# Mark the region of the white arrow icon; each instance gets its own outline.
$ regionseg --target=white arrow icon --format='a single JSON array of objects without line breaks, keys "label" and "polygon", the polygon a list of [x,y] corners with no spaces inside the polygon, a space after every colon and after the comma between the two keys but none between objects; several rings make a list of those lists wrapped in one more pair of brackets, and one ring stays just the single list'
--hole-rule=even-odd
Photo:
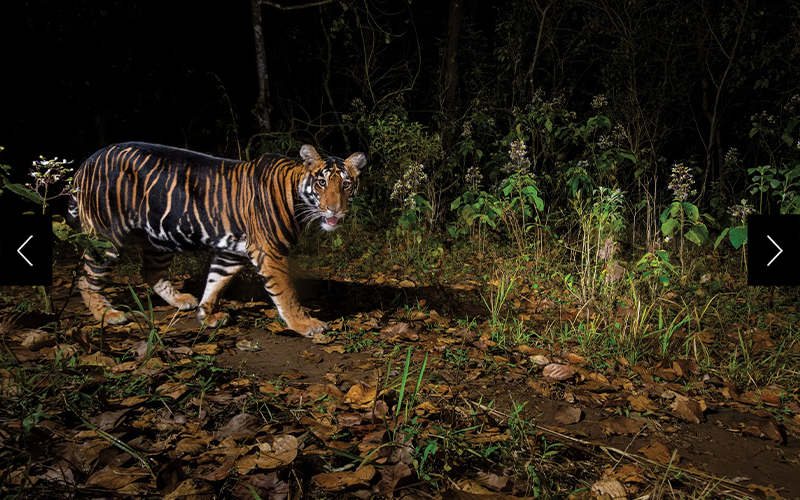
[{"label": "white arrow icon", "polygon": [[779,250],[778,252],[770,261],[766,266],[770,266],[774,261],[783,251],[783,249],[779,246],[777,244],[768,234],[767,237]]},{"label": "white arrow icon", "polygon": [[17,249],[17,253],[29,264],[29,266],[33,267],[33,265],[28,259],[21,251],[24,246],[31,240],[33,235],[32,235],[28,237],[28,239]]}]

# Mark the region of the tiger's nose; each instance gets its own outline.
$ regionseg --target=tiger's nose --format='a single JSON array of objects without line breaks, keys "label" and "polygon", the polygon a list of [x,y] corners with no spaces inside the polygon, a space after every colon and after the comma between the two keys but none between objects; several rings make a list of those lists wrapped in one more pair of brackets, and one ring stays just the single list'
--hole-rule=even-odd
[{"label": "tiger's nose", "polygon": [[341,206],[337,204],[338,205],[328,205],[326,206],[327,210],[333,213],[336,213],[340,211],[341,210]]}]

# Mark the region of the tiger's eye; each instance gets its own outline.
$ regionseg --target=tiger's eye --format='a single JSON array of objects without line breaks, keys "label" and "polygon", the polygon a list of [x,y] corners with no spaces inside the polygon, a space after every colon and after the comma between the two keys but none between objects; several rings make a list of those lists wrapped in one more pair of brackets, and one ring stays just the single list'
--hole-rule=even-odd
[{"label": "tiger's eye", "polygon": [[343,187],[345,190],[349,190],[350,189],[352,184],[351,183],[349,180],[345,180],[343,183]]},{"label": "tiger's eye", "polygon": [[324,178],[322,178],[317,180],[317,184],[320,188],[324,188],[326,186],[326,182]]}]

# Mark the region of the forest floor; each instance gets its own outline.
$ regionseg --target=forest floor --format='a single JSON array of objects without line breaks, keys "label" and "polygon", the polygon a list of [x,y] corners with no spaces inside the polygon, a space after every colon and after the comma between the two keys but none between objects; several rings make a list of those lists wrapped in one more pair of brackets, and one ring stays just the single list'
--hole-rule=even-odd
[{"label": "forest floor", "polygon": [[[177,312],[149,293],[136,272],[116,276],[108,298],[142,312],[139,323],[102,327],[86,310],[72,286],[76,259],[68,255],[55,263],[52,293],[56,310],[64,309],[59,323],[36,310],[37,299],[31,287],[6,287],[0,296],[0,334],[2,338],[0,433],[0,485],[6,498],[385,498],[497,499],[502,498],[800,498],[800,402],[797,387],[800,352],[796,289],[762,289],[758,305],[743,297],[744,283],[719,271],[716,291],[699,285],[659,296],[648,321],[632,321],[635,305],[622,302],[606,313],[578,301],[554,280],[534,278],[542,273],[534,264],[516,263],[509,282],[499,270],[509,269],[504,259],[472,252],[470,259],[455,255],[423,267],[393,263],[387,249],[376,247],[371,254],[344,266],[305,259],[299,289],[312,314],[330,323],[332,331],[309,339],[286,330],[252,272],[236,278],[222,303],[235,322],[216,331],[201,331],[193,312]],[[185,291],[201,295],[204,276],[191,268],[175,278]],[[510,294],[498,293],[513,280]]]}]

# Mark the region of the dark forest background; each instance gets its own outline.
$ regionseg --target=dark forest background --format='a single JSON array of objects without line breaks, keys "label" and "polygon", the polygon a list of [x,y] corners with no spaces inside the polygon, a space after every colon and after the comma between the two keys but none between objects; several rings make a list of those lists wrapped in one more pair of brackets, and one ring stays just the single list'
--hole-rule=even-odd
[{"label": "dark forest background", "polygon": [[[794,170],[800,156],[797,121],[800,110],[800,3],[788,1],[656,1],[510,0],[270,2],[240,0],[214,3],[143,1],[9,2],[0,5],[3,87],[0,144],[6,148],[0,159],[21,176],[38,155],[81,161],[106,144],[132,140],[156,142],[229,157],[252,157],[268,150],[295,155],[300,144],[308,142],[340,157],[362,149],[371,159],[363,193],[372,204],[386,205],[394,186],[411,164],[423,164],[429,186],[427,221],[435,225],[451,220],[450,204],[468,189],[467,170],[476,166],[483,175],[478,188],[490,191],[502,182],[512,141],[522,140],[548,210],[604,186],[629,193],[633,209],[644,200],[658,213],[675,163],[687,165],[695,179],[693,201],[721,224],[735,203],[752,203],[753,168],[769,166],[778,178],[780,169]],[[798,207],[758,191],[757,212],[795,211]],[[258,72],[253,9],[262,16],[265,68]],[[258,108],[259,81],[266,82],[265,107]]]}]

